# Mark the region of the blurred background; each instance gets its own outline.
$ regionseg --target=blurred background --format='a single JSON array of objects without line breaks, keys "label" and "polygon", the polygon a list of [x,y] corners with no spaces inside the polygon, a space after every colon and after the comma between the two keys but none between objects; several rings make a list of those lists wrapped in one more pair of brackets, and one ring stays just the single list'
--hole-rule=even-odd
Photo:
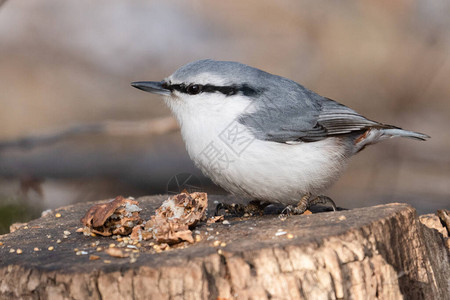
[{"label": "blurred background", "polygon": [[450,206],[450,2],[445,0],[347,1],[250,0],[246,1],[197,1],[41,0],[37,1],[5,1],[0,10],[0,232],[7,232],[9,224],[39,216],[42,210],[78,202],[111,198],[117,195],[136,196],[168,192],[171,179],[179,173],[192,174],[209,193],[222,193],[195,168],[187,155],[176,124],[160,98],[131,88],[130,82],[141,80],[160,80],[190,61],[206,58],[239,61],[294,80],[323,95],[339,101],[371,119],[432,135],[427,143],[403,139],[390,140],[368,148],[352,160],[346,173],[327,194],[340,206],[350,208],[393,202],[408,202],[422,214]]}]

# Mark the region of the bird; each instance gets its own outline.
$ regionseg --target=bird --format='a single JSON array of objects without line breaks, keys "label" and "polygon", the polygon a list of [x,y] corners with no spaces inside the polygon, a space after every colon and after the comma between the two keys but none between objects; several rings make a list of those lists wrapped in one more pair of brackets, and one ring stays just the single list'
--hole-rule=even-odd
[{"label": "bird", "polygon": [[247,199],[247,203],[255,200],[264,203],[278,203],[284,205],[290,214],[301,214],[315,204],[329,204],[336,210],[334,201],[323,194],[340,176],[346,168],[349,159],[367,146],[392,137],[404,137],[424,141],[430,137],[425,134],[407,130],[368,119],[345,105],[316,93],[294,81],[238,62],[206,59],[186,64],[161,81],[139,81],[130,83],[133,87],[155,94],[161,95],[180,125],[181,134],[190,157],[198,168],[215,183],[234,195]]}]

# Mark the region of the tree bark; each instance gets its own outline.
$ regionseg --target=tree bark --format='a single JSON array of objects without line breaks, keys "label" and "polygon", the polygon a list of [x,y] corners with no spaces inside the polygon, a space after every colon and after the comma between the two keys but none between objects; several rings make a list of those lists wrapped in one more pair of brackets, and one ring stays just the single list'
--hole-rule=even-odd
[{"label": "tree bark", "polygon": [[[289,217],[284,221],[275,215],[269,215],[240,218],[225,218],[226,223],[200,224],[193,230],[200,237],[195,243],[159,252],[147,241],[142,241],[138,253],[130,252],[130,257],[115,259],[97,247],[108,248],[111,243],[121,246],[110,237],[87,236],[74,232],[81,226],[80,219],[92,204],[83,203],[63,208],[21,226],[15,231],[0,237],[0,298],[45,299],[306,299],[450,299],[450,275],[448,242],[443,234],[422,224],[411,206],[397,203],[350,210]],[[139,197],[143,220],[147,220],[166,196]],[[210,212],[213,200],[230,201],[230,197],[211,197]],[[54,213],[62,214],[58,219]]]}]

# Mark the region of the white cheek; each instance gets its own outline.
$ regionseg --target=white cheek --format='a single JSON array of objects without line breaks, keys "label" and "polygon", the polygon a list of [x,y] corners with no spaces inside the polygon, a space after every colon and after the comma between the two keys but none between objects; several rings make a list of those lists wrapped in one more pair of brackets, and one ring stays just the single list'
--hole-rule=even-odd
[{"label": "white cheek", "polygon": [[252,106],[252,102],[245,98],[239,95],[228,97],[220,93],[207,93],[196,95],[181,95],[179,94],[174,97],[166,97],[165,101],[176,117],[182,127],[201,126],[197,129],[203,129],[196,133],[198,133],[208,129],[213,129],[222,131],[226,125],[236,119],[242,114],[249,111]]}]

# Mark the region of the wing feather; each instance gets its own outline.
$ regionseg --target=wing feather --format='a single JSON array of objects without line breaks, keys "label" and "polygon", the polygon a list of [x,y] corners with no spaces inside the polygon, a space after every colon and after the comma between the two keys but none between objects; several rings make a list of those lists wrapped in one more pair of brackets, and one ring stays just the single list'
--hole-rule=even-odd
[{"label": "wing feather", "polygon": [[[292,81],[282,78],[282,86],[276,89],[266,89],[264,93],[256,100],[258,109],[250,113],[247,113],[240,117],[239,122],[249,127],[258,139],[284,143],[296,142],[300,141],[307,142],[319,141],[331,136],[336,136],[362,132],[372,127],[381,128],[398,128],[370,120],[359,114],[355,111],[333,100],[321,96]],[[279,91],[285,92],[279,95]]]}]

